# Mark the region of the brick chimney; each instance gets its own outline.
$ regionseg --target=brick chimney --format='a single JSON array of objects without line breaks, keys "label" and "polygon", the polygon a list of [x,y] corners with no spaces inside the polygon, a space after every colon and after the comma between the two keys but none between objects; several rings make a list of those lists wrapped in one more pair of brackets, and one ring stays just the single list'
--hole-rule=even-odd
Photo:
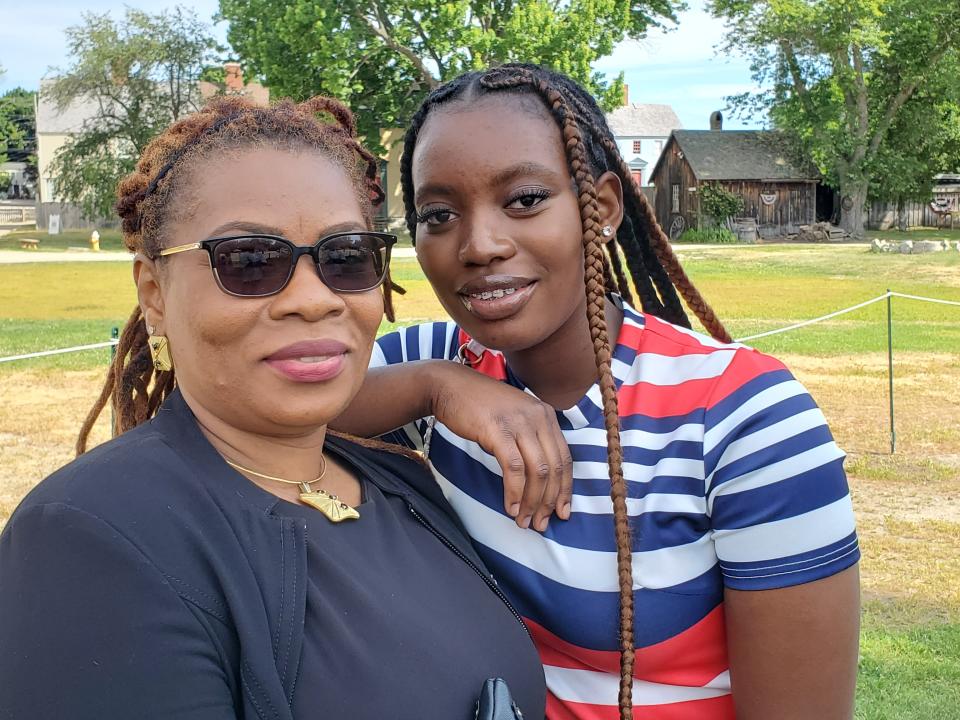
[{"label": "brick chimney", "polygon": [[714,111],[710,116],[710,131],[723,131],[723,114],[719,111]]},{"label": "brick chimney", "polygon": [[234,62],[229,62],[224,64],[226,91],[230,93],[242,92],[244,88],[243,74],[240,63]]},{"label": "brick chimney", "polygon": [[629,87],[625,82],[623,85],[623,106],[629,106],[630,102],[629,101]]}]

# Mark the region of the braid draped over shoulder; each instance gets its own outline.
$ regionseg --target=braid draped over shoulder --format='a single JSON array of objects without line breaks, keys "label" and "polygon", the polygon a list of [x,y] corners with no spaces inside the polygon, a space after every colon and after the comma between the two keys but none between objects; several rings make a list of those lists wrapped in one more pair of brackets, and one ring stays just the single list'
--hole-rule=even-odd
[{"label": "braid draped over shoulder", "polygon": [[[612,355],[605,317],[605,294],[614,291],[632,303],[631,279],[644,312],[689,329],[690,323],[681,303],[681,297],[711,335],[724,343],[732,340],[723,325],[685,274],[651,208],[621,156],[605,118],[593,97],[569,77],[535,65],[514,63],[489,70],[465,74],[433,91],[414,115],[405,137],[400,169],[407,228],[415,242],[418,223],[411,164],[421,130],[431,111],[439,106],[472,99],[488,93],[525,94],[538,98],[556,121],[579,202],[582,229],[588,322],[595,355],[606,431],[616,541],[620,605],[620,671],[619,709],[621,720],[631,720],[634,655],[634,606],[631,533],[627,508],[617,394],[611,365]],[[624,217],[615,238],[603,238],[595,183],[597,177],[610,170],[619,177],[624,193]]]},{"label": "braid draped over shoulder", "polygon": [[[353,184],[369,227],[375,210],[385,197],[378,178],[378,161],[357,139],[354,117],[346,106],[332,98],[316,97],[298,104],[286,100],[266,108],[241,97],[220,97],[210,102],[202,109],[175,122],[146,146],[133,172],[118,184],[116,209],[120,218],[124,243],[129,250],[155,260],[166,239],[164,231],[171,219],[190,202],[190,188],[201,161],[244,147],[266,146],[295,151],[313,150],[344,169]],[[103,389],[82,425],[76,445],[77,455],[85,451],[91,429],[107,403],[112,400],[115,433],[119,434],[151,418],[176,385],[175,371],[161,372],[155,371],[147,343],[148,335],[143,314],[139,306],[131,314],[122,331]],[[392,291],[404,292],[387,277],[383,287],[385,312],[389,321],[394,319]]]}]

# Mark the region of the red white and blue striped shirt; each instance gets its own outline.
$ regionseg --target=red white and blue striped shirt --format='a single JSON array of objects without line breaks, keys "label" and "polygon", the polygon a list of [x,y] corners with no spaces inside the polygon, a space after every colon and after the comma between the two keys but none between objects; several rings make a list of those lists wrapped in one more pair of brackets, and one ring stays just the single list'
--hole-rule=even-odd
[{"label": "red white and blue striped shirt", "polygon": [[[667,720],[715,720],[733,718],[723,611],[723,589],[756,590],[786,587],[825,578],[858,562],[859,550],[841,450],[836,445],[816,403],[779,361],[742,345],[722,343],[626,307],[614,355],[633,547],[636,652],[634,704],[637,717]],[[545,533],[519,529],[503,510],[502,478],[495,458],[437,423],[432,434],[430,456],[437,479],[503,590],[523,615],[540,652],[549,691],[547,713],[550,720],[617,718],[619,593],[605,431],[599,389],[596,383],[573,408],[556,413],[574,460],[572,511],[569,521],[552,520]],[[429,358],[454,360],[467,335],[451,321],[411,326],[378,339],[371,367]],[[480,370],[529,392],[506,365],[502,355],[476,346]],[[427,421],[421,420],[387,437],[420,448]]]}]

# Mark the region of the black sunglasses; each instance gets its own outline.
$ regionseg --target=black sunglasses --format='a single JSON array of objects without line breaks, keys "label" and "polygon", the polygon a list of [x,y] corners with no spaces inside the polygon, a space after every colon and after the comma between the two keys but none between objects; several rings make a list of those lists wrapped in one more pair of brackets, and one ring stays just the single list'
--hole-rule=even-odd
[{"label": "black sunglasses", "polygon": [[310,255],[314,261],[320,278],[333,291],[343,293],[364,292],[378,287],[386,278],[391,248],[397,241],[396,236],[385,233],[360,231],[335,233],[324,237],[312,246],[299,246],[282,237],[259,234],[214,238],[161,250],[158,255],[166,256],[197,249],[207,250],[217,285],[227,294],[243,297],[263,297],[281,292],[288,284],[302,255]]}]

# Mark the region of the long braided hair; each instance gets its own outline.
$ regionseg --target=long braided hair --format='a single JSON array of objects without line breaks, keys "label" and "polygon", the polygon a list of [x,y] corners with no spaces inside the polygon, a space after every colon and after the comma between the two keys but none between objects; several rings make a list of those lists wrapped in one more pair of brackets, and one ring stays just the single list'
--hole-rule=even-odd
[{"label": "long braided hair", "polygon": [[[627,507],[616,387],[611,366],[611,346],[605,319],[605,296],[612,291],[632,303],[631,280],[644,312],[689,329],[690,322],[681,303],[681,297],[712,336],[726,343],[732,338],[684,272],[654,214],[621,155],[601,109],[592,96],[569,77],[532,64],[509,64],[489,70],[467,73],[433,91],[417,111],[406,134],[401,162],[401,178],[407,228],[415,242],[418,217],[414,202],[412,160],[421,129],[433,108],[491,93],[525,94],[540,99],[557,124],[580,205],[584,256],[588,323],[594,348],[605,423],[617,550],[617,563],[620,603],[620,671],[619,709],[621,720],[631,720],[634,655],[634,606],[631,535]],[[609,170],[618,175],[624,191],[624,218],[615,238],[602,238],[595,179]]]},{"label": "long braided hair", "polygon": [[[224,97],[213,100],[201,110],[175,122],[147,145],[133,172],[118,185],[116,209],[121,219],[124,243],[129,250],[156,260],[165,238],[165,226],[180,202],[187,202],[192,171],[200,160],[245,146],[267,146],[296,151],[308,150],[320,153],[346,171],[354,185],[368,224],[371,228],[374,210],[385,198],[377,176],[378,160],[357,141],[354,117],[346,106],[331,98],[317,97],[298,104],[286,100],[270,107],[261,107],[241,97]],[[142,310],[137,305],[125,323],[101,393],[83,422],[76,445],[77,454],[84,453],[92,427],[111,398],[114,412],[114,431],[117,435],[150,419],[176,385],[175,371],[155,371],[147,343],[148,335]],[[393,320],[392,290],[404,292],[387,277],[383,287],[386,318]]]}]

